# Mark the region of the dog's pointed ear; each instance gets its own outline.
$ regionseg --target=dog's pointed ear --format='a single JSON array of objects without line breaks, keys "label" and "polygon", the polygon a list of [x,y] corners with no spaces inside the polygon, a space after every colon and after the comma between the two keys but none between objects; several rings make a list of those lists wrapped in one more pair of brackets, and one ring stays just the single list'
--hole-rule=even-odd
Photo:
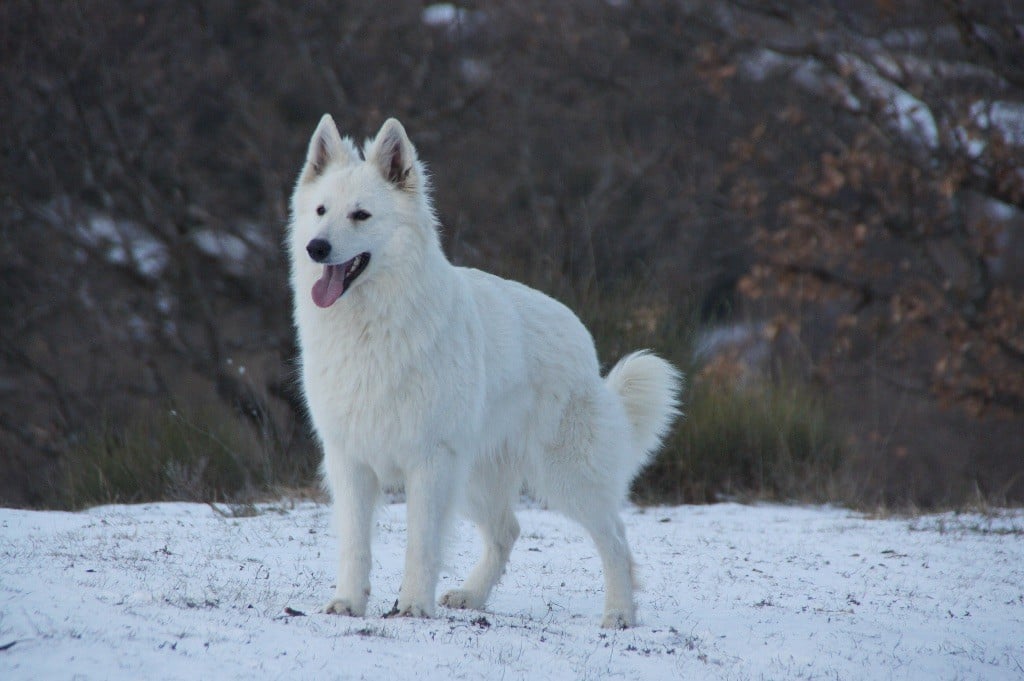
[{"label": "dog's pointed ear", "polygon": [[417,157],[416,152],[401,123],[393,118],[389,118],[383,125],[375,138],[367,155],[367,160],[375,164],[385,179],[402,190],[414,190],[417,185]]},{"label": "dog's pointed ear", "polygon": [[336,163],[347,164],[357,161],[359,156],[350,139],[341,137],[333,119],[330,114],[324,114],[319,123],[310,141],[307,153],[306,162],[300,175],[300,183],[308,183],[320,177],[330,165]]}]

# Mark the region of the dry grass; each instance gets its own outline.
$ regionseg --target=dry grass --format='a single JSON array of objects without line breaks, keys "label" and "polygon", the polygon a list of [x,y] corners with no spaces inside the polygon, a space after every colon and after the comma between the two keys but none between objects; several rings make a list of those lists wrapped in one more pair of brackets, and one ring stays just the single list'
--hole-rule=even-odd
[{"label": "dry grass", "polygon": [[280,484],[291,484],[311,478],[312,463],[308,457],[283,455],[258,437],[249,424],[223,405],[212,399],[201,406],[187,409],[165,408],[142,414],[125,423],[108,421],[67,452],[49,506],[75,509],[105,503],[132,503],[157,500],[224,501],[244,505],[262,497]]},{"label": "dry grass", "polygon": [[846,454],[840,430],[835,426],[823,401],[810,387],[795,383],[764,382],[744,387],[732,387],[699,381],[688,395],[686,415],[661,453],[636,482],[634,492],[639,501],[651,503],[710,502],[725,498],[743,500],[760,499],[820,502],[847,501],[837,498]]}]

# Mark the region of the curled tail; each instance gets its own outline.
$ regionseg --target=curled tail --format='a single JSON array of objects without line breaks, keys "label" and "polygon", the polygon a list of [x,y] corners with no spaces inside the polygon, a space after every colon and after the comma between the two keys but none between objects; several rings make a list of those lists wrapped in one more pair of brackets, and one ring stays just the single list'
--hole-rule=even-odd
[{"label": "curled tail", "polygon": [[605,383],[621,400],[631,427],[637,471],[646,464],[661,445],[674,420],[680,413],[679,394],[683,385],[683,376],[672,364],[648,351],[638,351],[624,357],[610,370],[605,378]]}]

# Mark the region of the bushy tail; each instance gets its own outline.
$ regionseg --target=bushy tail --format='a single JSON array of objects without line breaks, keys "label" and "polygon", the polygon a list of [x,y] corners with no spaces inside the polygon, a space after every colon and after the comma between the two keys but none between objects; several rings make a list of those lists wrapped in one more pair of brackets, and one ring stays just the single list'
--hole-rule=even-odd
[{"label": "bushy tail", "polygon": [[647,463],[660,446],[680,410],[679,394],[683,386],[684,377],[673,365],[648,351],[638,351],[624,357],[610,370],[605,379],[605,384],[622,400],[632,431],[637,470]]}]

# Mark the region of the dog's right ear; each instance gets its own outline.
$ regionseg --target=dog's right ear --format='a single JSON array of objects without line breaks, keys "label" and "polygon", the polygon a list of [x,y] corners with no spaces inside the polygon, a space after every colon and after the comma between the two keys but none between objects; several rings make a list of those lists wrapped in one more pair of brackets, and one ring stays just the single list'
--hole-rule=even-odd
[{"label": "dog's right ear", "polygon": [[397,119],[389,118],[382,126],[376,137],[370,143],[365,155],[368,163],[376,165],[384,179],[400,189],[411,191],[418,187],[418,166],[416,152],[403,127]]},{"label": "dog's right ear", "polygon": [[341,137],[335,124],[330,114],[324,114],[319,123],[310,141],[307,153],[306,162],[300,175],[300,184],[311,182],[321,176],[331,164],[338,163],[345,165],[359,160],[358,153],[350,139]]}]

